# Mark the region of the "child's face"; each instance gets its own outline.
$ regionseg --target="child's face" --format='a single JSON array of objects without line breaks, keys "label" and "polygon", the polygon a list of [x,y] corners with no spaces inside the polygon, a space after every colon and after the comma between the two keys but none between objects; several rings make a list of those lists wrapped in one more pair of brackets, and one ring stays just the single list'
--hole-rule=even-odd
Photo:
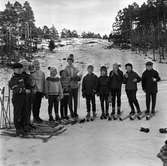
[{"label": "child's face", "polygon": [[101,73],[102,76],[105,76],[106,75],[106,71],[102,70]]},{"label": "child's face", "polygon": [[127,72],[131,72],[132,70],[131,66],[127,66],[126,68]]},{"label": "child's face", "polygon": [[119,69],[118,65],[113,65],[113,70],[116,71]]},{"label": "child's face", "polygon": [[50,71],[50,76],[55,77],[57,74],[57,70],[52,70],[54,71]]},{"label": "child's face", "polygon": [[87,70],[89,74],[93,73],[93,70],[95,70],[91,67],[90,66]]},{"label": "child's face", "polygon": [[18,74],[22,74],[23,70],[23,68],[17,68],[13,70],[14,72],[14,73]]},{"label": "child's face", "polygon": [[148,70],[152,70],[154,68],[150,65],[147,65],[146,68]]},{"label": "child's face", "polygon": [[72,60],[68,60],[68,64],[71,65],[73,64],[73,61]]},{"label": "child's face", "polygon": [[65,71],[63,71],[61,75],[64,79],[67,75]]},{"label": "child's face", "polygon": [[41,69],[40,68],[40,63],[39,62],[35,62],[34,64],[34,68],[37,70]]}]

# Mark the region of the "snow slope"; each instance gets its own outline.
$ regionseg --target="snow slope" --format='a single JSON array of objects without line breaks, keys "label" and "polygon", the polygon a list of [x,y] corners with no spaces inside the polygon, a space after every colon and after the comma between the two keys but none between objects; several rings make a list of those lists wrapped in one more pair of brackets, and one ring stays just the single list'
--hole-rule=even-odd
[{"label": "snow slope", "polygon": [[[36,165],[43,166],[91,166],[158,166],[162,165],[161,161],[156,156],[164,142],[166,135],[159,134],[158,129],[167,126],[167,120],[166,109],[167,105],[166,101],[167,89],[167,82],[164,81],[159,84],[159,90],[157,106],[158,115],[149,121],[144,120],[138,121],[131,121],[127,120],[122,122],[116,121],[109,122],[105,120],[102,121],[98,119],[93,122],[71,126],[67,126],[68,130],[60,136],[56,137],[52,137],[48,143],[43,143],[39,140],[30,140],[14,138],[0,137],[0,148],[1,152],[0,159],[0,166],[32,166]],[[107,43],[105,42],[99,41],[93,44],[88,44],[89,41],[79,41],[77,45],[72,49],[68,49],[56,50],[56,52],[52,54],[45,52],[46,56],[42,59],[40,59],[42,68],[48,75],[47,67],[50,65],[55,66],[60,70],[66,65],[66,61],[62,59],[65,58],[71,53],[73,53],[75,57],[75,65],[80,69],[81,73],[85,74],[87,65],[92,63],[95,67],[95,73],[99,76],[99,67],[102,65],[107,65],[110,71],[114,62],[121,62],[123,71],[125,63],[130,62],[134,64],[134,69],[141,74],[144,69],[144,63],[148,60],[132,52],[114,49],[109,50],[104,48]],[[162,79],[167,79],[167,65],[161,64],[155,64],[155,68],[160,72]],[[123,86],[122,105],[122,110],[124,111],[124,115],[129,112],[129,108]],[[10,72],[0,68],[0,77],[3,84],[6,84],[7,80],[10,76]],[[138,98],[143,111],[145,108],[145,98],[140,85],[139,86]],[[86,113],[85,99],[80,98],[79,114],[82,118]],[[47,101],[43,99],[41,112],[41,116],[44,120],[48,118],[47,111]],[[150,133],[146,134],[139,131],[140,127],[150,127]],[[97,112],[99,117],[101,112],[98,97],[97,100]]]}]

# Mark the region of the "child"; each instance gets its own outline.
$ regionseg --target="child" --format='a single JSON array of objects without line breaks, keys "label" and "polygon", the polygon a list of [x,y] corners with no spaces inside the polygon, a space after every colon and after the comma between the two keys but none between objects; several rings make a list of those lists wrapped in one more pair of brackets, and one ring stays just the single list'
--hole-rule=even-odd
[{"label": "child", "polygon": [[25,109],[26,103],[26,92],[28,92],[28,89],[26,89],[25,84],[25,78],[23,74],[22,73],[23,69],[23,65],[19,63],[15,63],[13,66],[13,70],[14,72],[11,79],[10,78],[9,85],[10,88],[13,92],[12,100],[14,111],[14,123],[16,130],[16,135],[18,136],[22,136],[26,135],[26,132],[24,131],[25,127],[26,115],[26,107]]},{"label": "child", "polygon": [[83,78],[82,87],[82,94],[83,98],[86,98],[87,114],[86,118],[90,118],[91,104],[92,102],[92,107],[93,117],[96,117],[96,106],[95,95],[97,91],[97,84],[98,80],[97,76],[93,73],[94,67],[91,65],[89,65],[87,69],[88,70],[88,74]]},{"label": "child", "polygon": [[107,118],[109,114],[108,113],[109,105],[108,101],[109,93],[109,77],[107,75],[107,68],[104,66],[102,66],[100,70],[101,74],[101,75],[98,79],[98,86],[97,88],[98,94],[100,97],[100,101],[101,105],[102,113],[100,118],[102,119],[106,119]]},{"label": "child", "polygon": [[[78,72],[80,72],[74,67],[73,62],[74,62],[74,58],[73,54],[70,54],[67,60],[68,64],[65,69],[65,71],[67,74],[67,75],[70,79],[70,84],[71,88],[69,100],[69,110],[70,108],[71,117],[76,118],[78,117],[77,109],[78,107],[78,99],[79,83],[80,79],[81,81],[81,76],[78,76]],[[74,107],[73,105],[74,102]]]},{"label": "child", "polygon": [[117,114],[120,115],[121,111],[121,91],[123,80],[123,72],[119,69],[119,65],[116,63],[114,64],[113,65],[113,69],[110,73],[109,78],[109,87],[112,98],[112,111],[111,115],[115,115],[115,104],[117,98]]},{"label": "child", "polygon": [[63,69],[61,72],[60,70],[60,74],[61,78],[60,79],[63,90],[63,97],[61,101],[60,111],[61,113],[61,118],[64,119],[68,120],[69,119],[68,114],[69,98],[71,86],[70,88],[70,78],[66,76],[68,75],[66,73]]},{"label": "child", "polygon": [[33,63],[33,65],[35,69],[35,70],[31,75],[33,79],[35,82],[35,89],[33,99],[33,114],[34,122],[39,123],[41,123],[43,120],[39,117],[41,104],[42,98],[44,97],[45,85],[45,76],[44,71],[43,73],[40,69],[40,64],[38,60],[35,60]]},{"label": "child", "polygon": [[141,81],[141,79],[137,73],[133,71],[133,67],[132,64],[129,63],[125,65],[125,67],[127,71],[125,75],[124,76],[124,80],[126,93],[129,101],[129,106],[130,104],[131,110],[130,115],[134,115],[135,114],[135,110],[134,106],[136,107],[138,115],[139,114],[141,113],[140,107],[138,101],[136,97],[137,89],[137,83]]},{"label": "child", "polygon": [[63,90],[61,85],[60,80],[57,76],[56,78],[57,72],[56,68],[52,67],[48,67],[48,68],[50,71],[50,77],[47,77],[45,84],[45,90],[46,98],[48,98],[48,105],[49,103],[48,107],[49,121],[54,121],[52,114],[52,109],[54,105],[55,115],[55,120],[57,121],[61,120],[60,119],[58,111],[59,106],[59,102],[63,97]]},{"label": "child", "polygon": [[152,99],[152,108],[151,113],[153,114],[155,113],[156,99],[157,94],[158,90],[157,82],[161,80],[160,79],[159,75],[157,71],[153,69],[153,63],[151,62],[147,62],[146,65],[146,69],[142,75],[142,87],[144,91],[146,94],[146,105],[147,109],[146,114],[149,114],[150,112],[150,99]]}]

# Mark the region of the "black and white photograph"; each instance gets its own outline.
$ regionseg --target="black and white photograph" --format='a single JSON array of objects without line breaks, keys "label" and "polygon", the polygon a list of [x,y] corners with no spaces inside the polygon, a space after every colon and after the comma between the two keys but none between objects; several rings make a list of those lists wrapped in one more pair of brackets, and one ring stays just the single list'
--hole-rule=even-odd
[{"label": "black and white photograph", "polygon": [[167,0],[0,0],[0,166],[167,166]]}]

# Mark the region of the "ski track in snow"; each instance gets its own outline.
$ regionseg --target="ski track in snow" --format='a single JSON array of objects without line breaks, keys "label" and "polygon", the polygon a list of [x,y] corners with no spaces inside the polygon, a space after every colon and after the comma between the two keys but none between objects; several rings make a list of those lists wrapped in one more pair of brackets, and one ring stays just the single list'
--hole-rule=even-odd
[{"label": "ski track in snow", "polygon": [[[167,127],[167,120],[166,109],[167,105],[166,101],[167,89],[167,82],[163,82],[159,83],[159,91],[157,105],[158,114],[149,121],[144,120],[138,121],[132,121],[126,120],[122,122],[116,121],[110,121],[104,120],[102,121],[98,119],[92,122],[71,126],[67,126],[68,130],[60,136],[53,137],[45,144],[38,140],[26,139],[10,138],[1,136],[0,139],[1,143],[0,148],[1,153],[0,158],[0,166],[47,166],[67,166],[129,166],[159,166],[163,164],[161,162],[156,156],[164,142],[166,135],[159,134],[159,127]],[[104,46],[109,43],[101,41],[95,41],[98,43],[89,44],[89,40],[87,41],[77,41],[78,45],[66,46],[55,50],[55,53],[48,53],[48,51],[39,54],[44,58],[39,58],[42,68],[48,76],[47,66],[55,66],[59,70],[63,69],[67,61],[62,59],[65,58],[71,53],[73,53],[75,57],[75,65],[80,69],[81,73],[85,74],[87,65],[92,64],[95,66],[95,72],[98,76],[100,66],[104,65],[108,66],[110,71],[112,68],[112,64],[118,62],[122,64],[122,69],[124,72],[124,65],[128,62],[134,63],[134,70],[141,74],[144,69],[144,63],[148,60],[128,50],[127,51],[115,49],[104,49]],[[1,87],[7,85],[7,81],[11,75],[11,70],[5,69],[0,69]],[[167,79],[167,65],[161,64],[155,64],[155,68],[160,72],[162,79]],[[122,104],[123,116],[129,112],[129,107],[126,95],[123,86]],[[142,110],[145,110],[145,98],[139,83],[138,97]],[[41,116],[44,120],[48,118],[47,111],[47,103],[46,99],[43,99],[41,112]],[[79,116],[83,117],[86,113],[86,105],[84,99],[80,98]],[[150,133],[143,133],[139,131],[141,127],[150,127]],[[101,114],[99,101],[98,97],[96,101],[97,106],[98,117]],[[81,66],[80,62],[84,62]]]}]

